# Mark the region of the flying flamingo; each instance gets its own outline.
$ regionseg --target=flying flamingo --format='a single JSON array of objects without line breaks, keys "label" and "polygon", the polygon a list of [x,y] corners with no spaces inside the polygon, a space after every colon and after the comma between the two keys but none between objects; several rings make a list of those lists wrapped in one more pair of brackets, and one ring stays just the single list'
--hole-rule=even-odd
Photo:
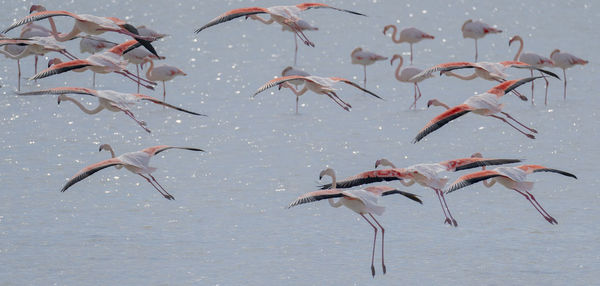
[{"label": "flying flamingo", "polygon": [[[152,97],[141,94],[123,93],[111,90],[97,90],[85,88],[73,87],[61,87],[21,93],[17,94],[25,96],[32,95],[58,94],[58,105],[62,101],[71,101],[83,111],[87,114],[96,114],[105,109],[114,112],[123,112],[137,123],[142,128],[149,133],[152,132],[146,127],[146,123],[137,119],[129,107],[140,101],[147,101],[187,113],[195,115],[204,116],[205,115],[183,109],[169,104]],[[75,99],[66,96],[66,94],[81,94],[93,96],[98,98],[98,106],[94,109],[88,109],[82,104]]]},{"label": "flying flamingo", "polygon": [[[524,47],[523,40],[519,35],[514,35],[509,41],[509,46],[515,41],[519,41],[520,46],[513,60],[523,62],[528,64],[535,68],[552,67],[554,66],[554,62],[550,59],[537,54],[528,52],[522,53]],[[544,77],[546,84],[545,105],[547,105],[547,100],[549,81]],[[534,82],[531,83],[532,90],[531,103],[534,104]],[[531,76],[533,76],[533,69],[530,68]],[[539,75],[543,75],[541,71]]]},{"label": "flying flamingo", "polygon": [[[296,69],[293,67],[289,66],[283,69],[281,76],[291,76],[295,75],[302,76],[310,76],[310,74],[302,70]],[[300,85],[304,84],[305,80],[294,80],[287,82],[293,85],[295,85],[295,89],[297,90],[298,89]],[[300,95],[296,94],[296,114],[298,114],[298,108],[299,96]]]},{"label": "flying flamingo", "polygon": [[[374,236],[371,269],[373,277],[375,276],[374,259],[376,239],[378,229],[364,214],[368,214],[377,225],[381,228],[382,244],[382,264],[383,274],[387,273],[384,261],[384,235],[385,231],[381,224],[376,220],[373,214],[382,215],[386,208],[378,204],[379,197],[395,194],[400,194],[414,201],[423,204],[417,195],[385,186],[368,187],[363,189],[351,190],[342,190],[336,189],[336,178],[335,173],[332,168],[327,168],[320,173],[320,179],[327,175],[332,178],[331,189],[309,192],[297,198],[296,200],[289,204],[287,208],[306,203],[327,199],[330,205],[336,209],[342,205],[361,215],[374,229]],[[340,198],[336,203],[333,198]]]},{"label": "flying flamingo", "polygon": [[[503,82],[507,80],[508,75],[503,72],[508,68],[530,69],[529,70],[535,69],[543,73],[551,76],[560,79],[557,75],[552,72],[535,67],[523,62],[515,61],[505,61],[501,62],[480,62],[476,63],[466,62],[454,62],[442,63],[422,71],[422,72],[412,77],[413,81],[419,79],[432,76],[436,72],[450,76],[456,77],[463,80],[471,80],[479,77],[480,78],[491,81]],[[469,68],[474,68],[474,73],[468,76],[462,76],[451,71],[458,69],[467,69]],[[522,101],[527,101],[526,97],[515,91],[514,92]]]},{"label": "flying flamingo", "polygon": [[297,22],[301,19],[299,16],[300,12],[314,8],[327,8],[362,16],[366,16],[366,15],[353,11],[342,9],[319,3],[302,3],[302,4],[286,6],[275,6],[266,8],[258,7],[239,8],[231,10],[220,15],[194,32],[197,33],[209,27],[244,16],[249,17],[259,14],[269,14],[272,20],[282,25],[289,26],[300,39],[307,45],[314,47],[314,43],[312,43],[302,31]]},{"label": "flying flamingo", "polygon": [[0,46],[4,46],[7,48],[0,51],[0,53],[5,55],[6,57],[17,60],[18,68],[18,90],[20,90],[20,80],[21,76],[20,63],[20,59],[32,55],[43,55],[49,52],[57,52],[62,54],[69,59],[76,59],[76,57],[71,54],[62,46],[50,37],[33,37],[29,39],[16,39],[4,38],[0,39]]},{"label": "flying flamingo", "polygon": [[484,116],[489,116],[501,120],[517,130],[531,139],[535,139],[534,135],[524,132],[506,120],[505,118],[495,115],[497,113],[501,113],[507,117],[531,132],[537,133],[536,129],[529,128],[517,120],[507,113],[502,111],[504,104],[500,104],[497,100],[508,92],[523,84],[541,77],[531,77],[522,79],[512,80],[503,82],[484,93],[472,96],[465,101],[464,103],[451,108],[440,114],[427,123],[423,129],[418,133],[412,143],[416,143],[429,134],[440,128],[455,119],[469,112]]},{"label": "flying flamingo", "polygon": [[153,89],[152,85],[155,85],[156,83],[139,78],[126,69],[128,63],[126,60],[122,59],[123,51],[137,44],[136,40],[129,40],[112,48],[107,51],[89,56],[87,59],[79,59],[53,65],[30,78],[30,80],[39,79],[73,70],[84,71],[88,69],[96,73],[104,74],[114,72],[120,74],[137,83],[141,79],[151,85],[144,85],[143,86],[149,89]]},{"label": "flying flamingo", "polygon": [[[136,28],[122,20],[114,17],[101,17],[85,14],[76,14],[65,11],[48,11],[41,5],[32,5],[30,9],[31,14],[17,21],[3,31],[2,34],[5,34],[15,28],[28,23],[45,19],[48,19],[52,30],[52,34],[57,41],[62,42],[67,41],[72,39],[81,33],[85,33],[91,35],[99,35],[107,31],[121,33],[132,37],[151,52],[157,56],[159,55],[150,43],[156,38],[140,36]],[[71,31],[66,34],[62,34],[57,31],[55,23],[52,17],[58,16],[67,16],[75,19],[74,25]]]},{"label": "flying flamingo", "polygon": [[552,224],[558,224],[558,222],[551,216],[547,213],[535,198],[529,191],[533,188],[533,182],[525,181],[527,175],[536,172],[551,172],[578,179],[575,175],[567,172],[538,165],[521,165],[523,166],[511,167],[499,167],[492,170],[484,170],[462,176],[443,191],[447,194],[480,181],[491,179],[489,183],[485,184],[489,188],[497,182],[509,189],[513,190],[524,196],[544,218],[547,221]]},{"label": "flying flamingo", "polygon": [[99,151],[106,150],[110,151],[112,158],[87,166],[75,174],[65,185],[60,191],[63,192],[76,183],[99,171],[108,167],[114,166],[118,169],[123,167],[135,174],[139,175],[145,179],[164,197],[169,200],[174,200],[174,197],[163,188],[151,174],[157,169],[149,166],[149,162],[152,157],[168,149],[178,149],[205,152],[201,149],[188,147],[180,147],[164,145],[160,145],[146,148],[139,151],[126,153],[116,157],[112,148],[109,144],[103,144],[99,147]]},{"label": "flying flamingo", "polygon": [[[140,46],[131,50],[124,54],[123,53],[123,58],[136,66],[136,74],[139,79],[139,71],[140,65],[142,65],[143,64],[145,59],[147,58],[155,60],[160,59],[165,59],[165,57],[157,57],[153,54],[147,51],[147,50]],[[139,93],[140,84],[139,80],[138,83],[137,92]]]},{"label": "flying flamingo", "polygon": [[419,42],[424,39],[434,39],[434,36],[433,36],[413,27],[406,28],[400,31],[396,39],[397,31],[397,27],[394,25],[388,25],[384,27],[383,34],[385,35],[390,28],[392,31],[392,41],[399,44],[405,42],[410,43],[410,62],[412,66],[413,60],[413,44]]},{"label": "flying flamingo", "polygon": [[[301,31],[315,31],[319,28],[313,26],[305,20],[299,18],[294,21],[295,28]],[[298,33],[289,25],[281,25],[283,31],[288,31],[294,33],[295,47],[294,64],[295,66],[297,62],[298,40]],[[267,20],[257,15],[247,16],[252,19],[257,20],[265,24],[269,25],[275,22],[273,18]]]},{"label": "flying flamingo", "polygon": [[[262,86],[254,93],[253,97],[259,93],[267,89],[277,85],[289,88],[298,97],[302,95],[307,91],[310,90],[318,94],[325,94],[346,111],[350,111],[351,105],[340,99],[334,91],[333,85],[338,82],[342,82],[352,86],[377,98],[382,99],[381,97],[361,87],[357,84],[349,80],[343,78],[337,77],[302,76],[286,76],[273,79]],[[304,80],[305,84],[302,90],[298,91],[291,86],[288,82],[295,80]]]},{"label": "flying flamingo", "polygon": [[492,33],[501,33],[502,31],[480,21],[473,21],[472,19],[468,19],[463,25],[461,29],[462,30],[463,38],[471,38],[475,40],[475,61],[479,60],[478,59],[478,51],[477,40],[484,37],[486,35]]},{"label": "flying flamingo", "polygon": [[[375,168],[379,166],[388,166],[392,169],[386,169],[369,171],[347,178],[340,182],[337,182],[336,187],[342,189],[377,182],[399,180],[405,186],[411,186],[416,182],[421,185],[433,189],[437,196],[443,211],[445,218],[445,223],[452,225],[457,226],[457,222],[452,216],[445,200],[442,190],[448,180],[447,178],[441,178],[440,173],[444,171],[458,171],[488,165],[497,165],[521,162],[517,159],[495,159],[473,158],[463,158],[436,163],[430,163],[413,165],[406,168],[398,168],[387,159],[381,159],[376,161]],[[322,189],[336,188],[329,184],[321,185]]]},{"label": "flying flamingo", "polygon": [[[112,42],[100,37],[90,36],[81,37],[80,44],[80,49],[81,53],[86,53],[94,54],[103,51],[104,49],[111,48],[119,44]],[[95,88],[95,77],[96,73],[93,71],[93,85]]]},{"label": "flying flamingo", "polygon": [[419,88],[418,83],[433,75],[426,77],[420,77],[413,80],[412,78],[416,75],[423,71],[421,69],[413,66],[409,66],[401,70],[403,63],[403,59],[400,54],[394,54],[389,64],[393,65],[393,62],[397,59],[401,60],[400,61],[395,71],[395,77],[398,81],[402,82],[413,83],[414,87],[414,102],[409,108],[416,108],[416,104],[417,100],[421,97],[421,93]]},{"label": "flying flamingo", "polygon": [[387,57],[382,56],[373,52],[367,51],[359,47],[354,49],[351,53],[351,63],[354,64],[363,65],[364,69],[364,87],[366,90],[367,75],[366,70],[366,66],[373,64],[377,61],[387,60]]},{"label": "flying flamingo", "polygon": [[563,69],[564,85],[564,98],[566,101],[566,90],[567,84],[566,69],[578,64],[581,65],[585,65],[589,62],[586,60],[584,60],[573,55],[568,53],[562,52],[558,49],[556,49],[551,53],[550,57],[554,62],[556,67]]},{"label": "flying flamingo", "polygon": [[146,79],[153,81],[162,81],[163,87],[163,101],[166,101],[166,91],[165,82],[171,80],[175,77],[181,75],[186,76],[187,74],[183,72],[183,71],[176,67],[163,64],[158,66],[154,67],[154,63],[152,59],[148,57],[145,57],[141,65],[142,69],[144,64],[149,62],[150,66],[146,72]]}]

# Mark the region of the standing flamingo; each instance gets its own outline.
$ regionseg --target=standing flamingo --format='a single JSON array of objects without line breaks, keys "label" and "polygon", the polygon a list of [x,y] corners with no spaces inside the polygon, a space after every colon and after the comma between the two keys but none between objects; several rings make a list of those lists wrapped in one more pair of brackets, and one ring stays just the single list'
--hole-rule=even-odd
[{"label": "standing flamingo", "polygon": [[389,64],[393,65],[393,62],[397,59],[401,60],[400,61],[395,71],[395,77],[398,81],[402,82],[413,83],[414,87],[414,99],[413,103],[409,108],[416,108],[416,104],[417,100],[421,97],[421,93],[419,88],[418,83],[433,75],[426,77],[421,77],[413,79],[414,76],[422,72],[422,69],[413,66],[409,66],[401,70],[403,63],[403,59],[400,54],[394,54]]},{"label": "standing flamingo", "polygon": [[535,198],[529,191],[532,190],[534,183],[525,181],[527,175],[536,172],[551,172],[578,179],[575,175],[567,172],[538,165],[521,165],[523,166],[511,167],[499,167],[492,170],[484,170],[462,176],[443,191],[447,194],[480,181],[491,179],[489,183],[485,185],[490,188],[497,182],[509,189],[513,190],[524,196],[543,217],[551,224],[558,224],[558,222],[551,216],[547,213]]},{"label": "standing flamingo", "polygon": [[[524,47],[523,40],[519,35],[515,35],[509,39],[509,47],[514,41],[518,41],[520,44],[519,48],[513,60],[523,62],[528,64],[535,68],[552,67],[554,66],[554,62],[550,59],[537,54],[528,52],[522,53]],[[544,77],[546,83],[545,104],[547,106],[547,101],[549,81]],[[534,83],[532,80],[531,85],[532,91],[531,100],[532,106],[534,103]],[[533,69],[530,68],[531,76],[533,76]],[[541,71],[539,75],[543,75]]]},{"label": "standing flamingo", "polygon": [[[58,94],[58,105],[62,101],[71,101],[83,111],[87,114],[96,114],[105,109],[114,112],[123,112],[137,123],[142,128],[149,133],[152,132],[146,127],[146,123],[137,119],[129,107],[140,101],[147,101],[167,107],[190,114],[202,116],[206,116],[205,115],[183,109],[169,104],[152,97],[141,94],[123,93],[111,90],[98,90],[76,87],[60,87],[58,88],[53,88],[21,93],[17,93],[22,96],[33,95]],[[93,96],[98,98],[98,106],[94,109],[88,109],[82,104],[75,99],[66,96],[66,94],[80,94]]]},{"label": "standing flamingo", "polygon": [[139,35],[144,37],[148,37],[156,39],[156,40],[161,39],[169,35],[167,34],[160,33],[152,29],[145,26],[146,25],[141,25],[136,27],[137,30]]},{"label": "standing flamingo", "polygon": [[272,20],[282,25],[289,26],[300,39],[307,45],[314,47],[314,43],[312,43],[302,31],[297,22],[300,20],[299,13],[308,9],[317,8],[327,8],[362,16],[366,16],[366,15],[353,11],[342,9],[319,3],[302,3],[302,4],[286,6],[275,6],[266,8],[258,7],[253,7],[233,9],[218,16],[194,32],[197,33],[209,27],[244,16],[249,17],[259,14],[269,14]]},{"label": "standing flamingo", "polygon": [[364,69],[364,88],[366,89],[367,76],[366,67],[367,65],[371,65],[377,61],[387,60],[387,57],[382,56],[373,52],[367,51],[359,47],[354,49],[351,53],[351,63],[354,64],[363,65]]},{"label": "standing flamingo", "polygon": [[567,84],[566,69],[574,66],[578,64],[581,65],[585,65],[589,62],[586,60],[584,60],[573,55],[568,53],[562,52],[558,49],[556,49],[551,53],[550,57],[554,62],[556,67],[563,69],[564,85],[564,100],[566,100],[566,90]]},{"label": "standing flamingo", "polygon": [[[430,163],[413,165],[406,168],[398,168],[387,159],[381,159],[376,161],[375,168],[379,166],[387,166],[392,168],[390,169],[376,170],[364,172],[354,176],[347,178],[336,184],[337,189],[350,188],[356,186],[377,182],[399,180],[405,186],[411,186],[416,182],[421,185],[430,188],[434,190],[440,202],[445,218],[444,223],[457,226],[457,222],[452,216],[445,199],[442,190],[448,180],[447,178],[441,178],[440,173],[444,171],[458,171],[488,165],[499,165],[520,162],[518,159],[503,159],[463,158],[436,163]],[[330,184],[321,185],[321,189],[335,188]]]},{"label": "standing flamingo", "polygon": [[[293,67],[289,66],[285,68],[284,69],[281,75],[285,77],[286,76],[302,76],[307,77],[305,76],[310,76],[310,74],[302,70],[296,69]],[[290,84],[295,85],[295,89],[298,90],[299,86],[303,84],[304,84],[304,80],[298,79],[300,80],[294,80],[287,82]],[[296,93],[296,114],[298,114],[299,95]]]},{"label": "standing flamingo", "polygon": [[201,149],[189,147],[180,147],[164,145],[149,147],[139,151],[126,153],[116,157],[112,148],[109,144],[103,144],[99,147],[99,151],[106,150],[110,151],[112,158],[87,166],[75,174],[64,186],[61,190],[61,192],[65,192],[70,187],[76,183],[99,171],[108,167],[114,166],[118,169],[123,167],[135,174],[138,174],[146,180],[164,197],[169,200],[174,200],[174,197],[163,188],[151,174],[157,169],[149,166],[150,159],[161,152],[171,149],[178,149],[205,152]]},{"label": "standing flamingo", "polygon": [[[159,55],[150,43],[156,38],[140,36],[136,28],[122,20],[114,17],[101,17],[85,14],[76,14],[65,11],[48,11],[41,5],[32,5],[30,9],[31,14],[17,21],[3,31],[2,34],[5,34],[15,28],[28,23],[45,19],[48,19],[52,30],[52,34],[57,41],[62,42],[67,41],[72,39],[81,33],[85,33],[91,35],[99,35],[107,31],[115,32],[127,35],[132,37],[151,52],[157,56]],[[58,16],[67,16],[75,19],[74,25],[71,31],[66,34],[62,34],[57,31],[55,23],[52,17]]]},{"label": "standing flamingo", "polygon": [[[413,81],[419,79],[432,76],[436,71],[447,76],[452,76],[464,80],[472,80],[479,77],[480,78],[491,81],[503,82],[507,80],[508,75],[503,72],[508,68],[530,69],[529,70],[535,69],[543,73],[551,76],[560,79],[557,75],[552,72],[532,66],[526,63],[517,61],[504,61],[500,62],[480,62],[476,63],[466,62],[451,62],[439,64],[427,69],[412,77]],[[462,76],[451,71],[458,69],[466,69],[468,68],[474,68],[474,73],[468,76]],[[527,101],[527,98],[516,91],[512,92],[519,97],[522,101]]]},{"label": "standing flamingo", "polygon": [[[104,49],[111,48],[117,45],[117,43],[112,42],[100,37],[90,36],[81,37],[80,44],[80,49],[81,53],[86,53],[94,54],[103,51]],[[95,77],[96,73],[93,71],[93,87],[95,87]]]},{"label": "standing flamingo", "polygon": [[162,81],[163,89],[163,101],[166,101],[166,91],[165,82],[171,80],[175,77],[181,75],[186,76],[187,74],[183,72],[183,71],[176,67],[163,64],[158,66],[154,67],[154,63],[152,59],[148,57],[145,57],[141,65],[142,69],[144,64],[149,62],[150,66],[146,72],[146,79],[153,81]]},{"label": "standing flamingo", "polygon": [[[336,209],[342,205],[361,215],[374,229],[374,236],[371,269],[373,277],[375,276],[374,259],[376,240],[378,228],[364,215],[368,214],[377,225],[381,228],[382,244],[382,264],[383,274],[387,273],[384,261],[384,235],[385,231],[381,224],[376,220],[373,214],[382,215],[386,208],[378,204],[379,197],[395,194],[400,194],[414,201],[423,204],[417,195],[385,186],[368,187],[363,189],[353,190],[340,190],[336,189],[336,179],[335,172],[330,167],[320,172],[320,179],[327,175],[332,178],[331,189],[309,192],[297,198],[296,200],[289,204],[287,208],[306,203],[327,199],[330,205]],[[340,198],[336,203],[332,198]]]},{"label": "standing flamingo", "polygon": [[149,89],[153,89],[152,85],[155,85],[156,83],[142,79],[133,74],[125,68],[128,63],[126,60],[122,59],[123,51],[137,44],[136,40],[129,40],[112,48],[107,51],[89,56],[87,59],[79,59],[53,65],[30,78],[30,80],[39,79],[73,70],[84,71],[89,69],[94,72],[104,74],[114,72],[120,74],[137,83],[140,79],[151,85],[144,85],[143,86]]},{"label": "standing flamingo", "polygon": [[383,34],[385,35],[390,28],[392,31],[392,41],[399,44],[405,42],[409,43],[410,47],[410,63],[412,66],[413,60],[413,44],[419,42],[424,39],[434,39],[434,36],[433,36],[413,27],[406,28],[402,30],[398,34],[398,38],[396,38],[397,32],[397,27],[394,25],[388,25],[384,27]]},{"label": "standing flamingo", "polygon": [[[43,37],[47,37],[51,36],[51,31],[43,26],[37,25],[33,23],[29,23],[25,25],[24,25],[22,29],[21,33],[18,38],[24,38]],[[34,55],[34,70],[36,74],[37,72],[37,67],[39,58],[38,54]]]},{"label": "standing flamingo", "polygon": [[478,59],[478,39],[482,38],[486,35],[492,33],[501,33],[502,31],[487,24],[481,21],[473,21],[472,19],[468,19],[463,25],[461,29],[462,30],[463,38],[471,38],[475,40],[475,61],[479,60]]},{"label": "standing flamingo", "polygon": [[[319,29],[313,26],[305,20],[297,18],[294,23],[295,28],[301,31],[315,31]],[[298,33],[289,25],[281,25],[283,31],[291,31],[294,35],[295,44],[294,67],[297,63],[298,40]],[[275,22],[273,18],[267,20],[257,15],[252,15],[248,17],[259,21],[265,24],[269,25]]]},{"label": "standing flamingo", "polygon": [[[357,84],[349,80],[343,78],[337,77],[302,76],[285,76],[271,80],[262,86],[254,93],[253,97],[265,90],[274,86],[278,85],[289,88],[298,97],[302,95],[307,91],[310,90],[318,94],[325,94],[346,111],[350,111],[351,105],[340,99],[334,91],[333,85],[338,82],[342,82],[352,86],[377,98],[382,99],[381,97],[361,87]],[[288,82],[295,80],[304,80],[305,84],[302,90],[298,91],[291,86]]]},{"label": "standing flamingo", "polygon": [[501,120],[517,130],[531,139],[535,139],[534,135],[524,132],[506,120],[505,118],[495,115],[499,112],[531,132],[537,133],[536,129],[529,128],[517,120],[507,113],[502,111],[504,104],[500,104],[497,100],[508,92],[523,84],[542,77],[530,77],[528,78],[506,81],[492,88],[486,92],[478,95],[472,96],[466,100],[463,104],[453,107],[440,114],[427,123],[423,129],[418,133],[412,143],[416,143],[429,134],[440,128],[455,119],[469,112],[484,116],[489,116]]}]

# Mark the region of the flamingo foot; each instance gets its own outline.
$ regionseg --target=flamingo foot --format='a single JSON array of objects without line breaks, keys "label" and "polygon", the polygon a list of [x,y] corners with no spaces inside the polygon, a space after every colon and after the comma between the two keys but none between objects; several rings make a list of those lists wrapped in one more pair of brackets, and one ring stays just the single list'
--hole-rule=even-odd
[{"label": "flamingo foot", "polygon": [[549,223],[554,224],[558,224],[558,222],[552,217],[550,216],[545,218]]},{"label": "flamingo foot", "polygon": [[163,195],[166,199],[171,200],[175,200],[175,199],[172,195],[168,194],[164,195]]},{"label": "flamingo foot", "polygon": [[533,139],[535,139],[535,136],[531,134],[525,134],[528,138]]},{"label": "flamingo foot", "polygon": [[[523,101],[528,101],[528,98],[526,96],[522,95],[516,95]],[[534,104],[533,100],[532,99],[532,104]]]},{"label": "flamingo foot", "polygon": [[456,220],[454,219],[452,219],[452,225],[455,227],[459,226],[458,225]]},{"label": "flamingo foot", "polygon": [[140,123],[140,125],[145,126],[147,126],[147,123],[145,121],[141,120]]},{"label": "flamingo foot", "polygon": [[538,133],[537,130],[530,128],[529,128],[531,132],[538,134],[536,133]]},{"label": "flamingo foot", "polygon": [[446,218],[444,222],[444,224],[448,224],[453,225],[452,220],[450,218]]},{"label": "flamingo foot", "polygon": [[343,110],[350,111],[350,108],[346,106],[342,108],[345,109]]},{"label": "flamingo foot", "polygon": [[312,42],[308,40],[306,40],[305,39],[304,44],[308,46],[315,47],[315,44]]},{"label": "flamingo foot", "polygon": [[386,268],[385,264],[382,264],[383,273],[385,276],[386,272]]},{"label": "flamingo foot", "polygon": [[374,278],[375,274],[375,269],[373,265],[371,267],[372,275]]}]

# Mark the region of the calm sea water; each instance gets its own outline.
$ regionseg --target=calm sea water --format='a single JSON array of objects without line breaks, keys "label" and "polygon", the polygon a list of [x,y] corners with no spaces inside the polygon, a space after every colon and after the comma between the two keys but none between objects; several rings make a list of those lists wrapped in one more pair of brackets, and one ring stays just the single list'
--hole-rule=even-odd
[{"label": "calm sea water", "polygon": [[[167,101],[210,116],[196,117],[146,104],[134,111],[154,131],[150,136],[124,115],[105,111],[90,117],[68,102],[57,106],[55,96],[16,97],[16,62],[2,58],[0,110],[0,146],[4,155],[0,163],[0,285],[372,285],[594,285],[600,281],[600,217],[597,173],[599,129],[598,37],[594,36],[600,10],[594,1],[521,1],[497,2],[461,1],[439,5],[438,1],[325,1],[330,5],[366,13],[368,18],[322,9],[306,11],[302,16],[320,30],[306,33],[317,47],[299,46],[298,66],[313,74],[362,80],[362,66],[351,65],[349,54],[357,45],[388,56],[398,52],[408,59],[408,44],[398,45],[382,34],[383,26],[394,23],[401,27],[415,26],[437,37],[415,45],[415,65],[422,68],[446,61],[473,60],[474,41],[462,38],[460,27],[467,18],[479,18],[505,31],[479,40],[480,60],[498,61],[512,59],[517,47],[507,47],[509,37],[519,33],[525,40],[525,50],[547,55],[556,47],[589,60],[589,65],[568,70],[568,100],[562,101],[562,81],[551,81],[549,106],[543,106],[543,84],[538,82],[536,107],[507,95],[505,110],[539,131],[536,141],[528,139],[494,119],[467,115],[434,133],[418,144],[410,144],[417,131],[441,110],[424,108],[426,100],[436,98],[453,105],[494,85],[484,80],[465,81],[437,77],[421,83],[423,97],[416,111],[408,110],[412,97],[412,86],[394,80],[394,67],[385,61],[368,67],[368,88],[386,99],[379,102],[350,87],[341,85],[338,94],[355,108],[346,113],[324,96],[307,93],[301,99],[300,115],[294,113],[295,98],[290,91],[273,89],[250,99],[256,89],[293,63],[293,34],[250,20],[234,20],[194,35],[193,31],[224,11],[240,7],[297,4],[290,1],[110,1],[44,1],[46,8],[122,18],[136,25],[144,24],[170,36],[154,44],[166,63],[177,66],[189,74],[167,83]],[[460,227],[444,226],[439,204],[432,191],[416,185],[409,188],[391,184],[423,196],[424,206],[395,196],[382,198],[388,210],[379,220],[386,228],[386,275],[381,275],[377,248],[375,279],[369,274],[372,230],[359,216],[346,209],[332,209],[325,201],[284,209],[297,196],[317,188],[319,171],[332,166],[341,178],[374,168],[374,160],[385,157],[402,166],[469,156],[478,151],[489,157],[516,158],[577,174],[578,180],[546,173],[529,176],[536,184],[532,194],[560,224],[551,226],[520,196],[499,186],[489,189],[477,184],[446,197]],[[118,154],[160,144],[205,148],[205,153],[170,150],[152,159],[156,177],[177,200],[168,202],[139,176],[110,168],[93,175],[63,193],[58,192],[67,179],[85,166],[105,159],[110,155],[96,152],[100,143],[111,143]],[[66,86],[91,87],[91,73],[70,73],[39,80],[37,84],[25,81],[21,90]],[[30,1],[1,1],[4,10],[0,22],[5,27],[28,13]],[[97,75],[96,88],[135,92],[135,85],[117,75]],[[33,57],[22,60],[23,77],[33,76]],[[69,29],[73,20],[64,17],[56,18],[60,29]],[[78,56],[78,41],[64,44]],[[513,78],[527,76],[528,71],[509,71]],[[105,34],[110,40],[123,41],[125,36]],[[94,108],[95,99],[76,96]],[[143,91],[149,95],[161,97],[160,84],[156,91]],[[529,96],[528,84],[519,90]],[[44,67],[51,54],[39,63]],[[462,174],[449,174],[451,181]]]}]

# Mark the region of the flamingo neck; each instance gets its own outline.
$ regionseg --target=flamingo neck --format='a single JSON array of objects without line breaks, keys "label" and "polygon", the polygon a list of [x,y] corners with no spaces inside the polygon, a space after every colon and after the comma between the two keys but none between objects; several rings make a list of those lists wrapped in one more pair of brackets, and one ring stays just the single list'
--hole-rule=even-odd
[{"label": "flamingo neck", "polygon": [[332,198],[329,198],[328,201],[330,205],[331,206],[335,208],[337,208],[343,205],[342,200],[343,199],[339,199],[336,203]]},{"label": "flamingo neck", "polygon": [[272,17],[268,20],[265,19],[257,15],[253,15],[249,18],[255,19],[253,20],[257,20],[267,25],[273,24],[274,20]]},{"label": "flamingo neck", "polygon": [[48,20],[50,24],[51,28],[51,33],[54,38],[59,42],[62,42],[70,40],[80,33],[81,32],[77,27],[75,24],[73,28],[68,34],[62,34],[58,32],[54,21],[52,17],[49,17]]},{"label": "flamingo neck", "polygon": [[392,41],[395,43],[401,43],[402,41],[402,40],[399,34],[396,26],[394,25],[389,25],[384,28],[385,29],[392,29]]},{"label": "flamingo neck", "polygon": [[432,105],[439,106],[441,106],[448,110],[449,109],[451,108],[446,104],[442,102],[440,102],[439,100],[435,102],[436,103]]},{"label": "flamingo neck", "polygon": [[[115,158],[115,153],[112,147],[108,144],[103,144],[103,146],[104,146],[102,150],[108,150],[111,154],[111,158]],[[124,166],[122,165],[118,165],[114,167],[117,169],[120,169]]]},{"label": "flamingo neck", "polygon": [[443,73],[448,76],[452,76],[458,78],[462,80],[472,80],[478,77],[476,73],[474,73],[468,76],[464,76],[454,73],[450,71]]},{"label": "flamingo neck", "polygon": [[496,180],[492,179],[488,181],[486,180],[483,181],[484,186],[488,187],[489,188],[493,186],[496,182]]},{"label": "flamingo neck", "polygon": [[520,46],[513,60],[515,61],[519,61],[518,60],[522,52],[524,47],[524,43],[522,38],[518,37],[520,38],[517,38],[517,42],[518,40],[520,44]]},{"label": "flamingo neck", "polygon": [[395,71],[395,77],[398,81],[402,81],[401,78],[400,74],[401,68],[403,64],[403,58],[401,57],[399,57],[400,61],[398,66],[397,67]]},{"label": "flamingo neck", "polygon": [[154,67],[154,64],[152,60],[145,60],[150,63],[150,67],[147,69],[146,74],[146,78],[148,78],[148,79],[153,76],[151,75]]},{"label": "flamingo neck", "polygon": [[61,99],[66,101],[70,101],[72,102],[81,109],[84,113],[92,115],[98,113],[104,109],[104,107],[100,104],[94,109],[88,109],[82,104],[75,99],[66,96],[62,96]]}]

